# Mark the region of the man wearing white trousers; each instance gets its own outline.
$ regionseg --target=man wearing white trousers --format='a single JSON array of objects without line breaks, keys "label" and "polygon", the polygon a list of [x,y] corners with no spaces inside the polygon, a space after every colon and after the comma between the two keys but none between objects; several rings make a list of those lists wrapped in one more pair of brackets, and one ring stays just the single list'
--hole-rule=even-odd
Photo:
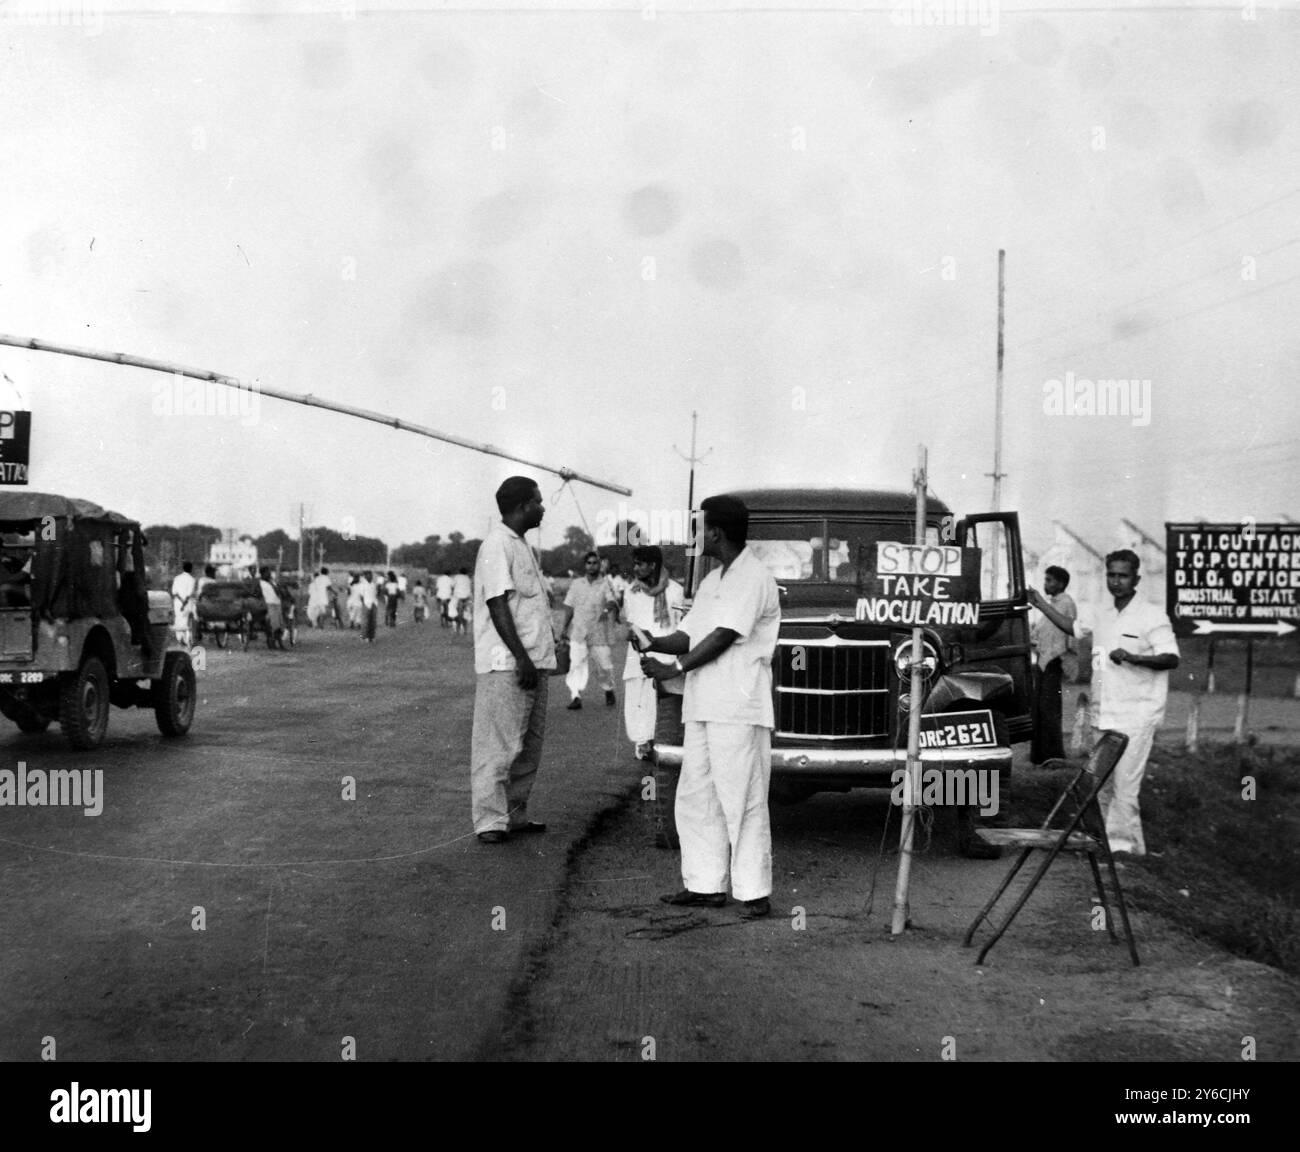
[{"label": "man wearing white trousers", "polygon": [[584,558],[585,575],[572,581],[564,603],[565,616],[562,635],[570,640],[570,670],[566,676],[566,684],[571,696],[568,708],[575,711],[581,708],[581,695],[587,685],[589,664],[595,666],[599,684],[604,691],[606,706],[612,706],[616,703],[615,684],[607,625],[608,616],[617,611],[617,598],[608,580],[600,571],[601,562],[597,552],[591,551]]},{"label": "man wearing white trousers", "polygon": [[680,629],[667,637],[651,638],[645,650],[679,657],[667,666],[649,655],[642,659],[642,672],[659,680],[685,673],[683,766],[674,811],[681,848],[684,891],[660,898],[671,905],[725,906],[728,878],[733,896],[742,903],[741,915],[747,919],[769,915],[772,871],[768,792],[773,722],[771,662],[780,627],[779,593],[775,581],[758,557],[747,547],[748,512],[741,500],[719,495],[702,501],[697,546],[718,564],[706,576]]},{"label": "man wearing white trousers", "polygon": [[1094,723],[1100,728],[1123,732],[1130,740],[1100,800],[1105,812],[1107,836],[1113,852],[1141,856],[1146,852],[1139,807],[1139,794],[1149,753],[1165,711],[1169,671],[1179,666],[1179,651],[1169,619],[1156,605],[1136,598],[1140,560],[1131,550],[1123,549],[1106,556],[1106,581],[1113,603],[1100,606],[1090,617],[1086,613],[1073,620],[1055,610],[1037,590],[1031,590],[1029,601],[1060,629],[1080,639],[1092,634],[1095,708]]}]

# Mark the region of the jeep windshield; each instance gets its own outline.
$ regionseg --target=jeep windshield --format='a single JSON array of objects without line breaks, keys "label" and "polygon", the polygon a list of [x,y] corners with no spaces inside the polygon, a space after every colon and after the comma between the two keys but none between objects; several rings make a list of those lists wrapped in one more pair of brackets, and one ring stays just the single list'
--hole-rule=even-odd
[{"label": "jeep windshield", "polygon": [[[881,541],[911,541],[914,529],[911,523],[897,519],[864,521],[813,518],[787,519],[751,518],[747,545],[779,583],[836,584],[857,586],[864,571],[874,570],[876,544]],[[937,543],[939,539],[938,524],[927,524],[926,542]]]}]

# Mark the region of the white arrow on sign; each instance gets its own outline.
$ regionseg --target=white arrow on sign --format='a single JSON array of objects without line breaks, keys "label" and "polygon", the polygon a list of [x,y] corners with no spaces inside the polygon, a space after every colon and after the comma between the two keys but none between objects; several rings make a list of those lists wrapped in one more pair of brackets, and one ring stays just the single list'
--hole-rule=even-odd
[{"label": "white arrow on sign", "polygon": [[1235,624],[1221,624],[1203,620],[1196,620],[1194,634],[1203,634],[1213,632],[1271,632],[1278,636],[1282,636],[1295,630],[1295,626],[1280,620],[1270,624],[1255,623]]}]

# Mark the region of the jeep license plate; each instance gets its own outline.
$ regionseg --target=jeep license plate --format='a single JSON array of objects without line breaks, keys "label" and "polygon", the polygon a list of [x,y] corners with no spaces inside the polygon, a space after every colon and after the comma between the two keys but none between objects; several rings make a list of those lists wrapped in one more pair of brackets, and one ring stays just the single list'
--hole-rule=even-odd
[{"label": "jeep license plate", "polygon": [[998,747],[991,709],[975,711],[922,715],[919,746],[921,750],[947,748],[983,748]]},{"label": "jeep license plate", "polygon": [[38,671],[22,671],[18,672],[0,672],[0,684],[23,684],[40,683],[47,679],[50,674]]}]

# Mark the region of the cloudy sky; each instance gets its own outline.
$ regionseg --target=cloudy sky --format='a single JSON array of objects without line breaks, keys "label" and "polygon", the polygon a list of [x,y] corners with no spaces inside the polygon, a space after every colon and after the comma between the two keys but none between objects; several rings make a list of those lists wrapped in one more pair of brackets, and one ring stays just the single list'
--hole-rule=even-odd
[{"label": "cloudy sky", "polygon": [[[1020,509],[1030,545],[1047,546],[1054,517],[1108,547],[1122,515],[1157,534],[1164,519],[1297,516],[1300,253],[1300,15],[1263,3],[1238,7],[982,5],[986,27],[926,25],[902,10],[705,3],[428,6],[401,13],[338,0],[249,15],[250,4],[167,4],[148,11],[0,0],[0,332],[155,357],[377,410],[634,488],[629,508],[660,511],[684,504],[691,411],[701,420],[698,494],[760,484],[908,486],[918,443],[929,445],[933,489],[959,512],[991,505],[998,248],[1007,250],[1004,507]],[[313,521],[401,543],[456,529],[481,536],[499,480],[526,467],[269,397],[242,415],[167,415],[169,379],[141,370],[0,347],[6,400],[33,411],[32,488],[86,497],[152,522],[201,521],[257,533],[286,526],[300,500]],[[544,546],[571,523],[613,518],[619,497],[537,472],[549,509]],[[1070,416],[1052,405],[1068,383],[1131,378],[1138,412]]]}]

